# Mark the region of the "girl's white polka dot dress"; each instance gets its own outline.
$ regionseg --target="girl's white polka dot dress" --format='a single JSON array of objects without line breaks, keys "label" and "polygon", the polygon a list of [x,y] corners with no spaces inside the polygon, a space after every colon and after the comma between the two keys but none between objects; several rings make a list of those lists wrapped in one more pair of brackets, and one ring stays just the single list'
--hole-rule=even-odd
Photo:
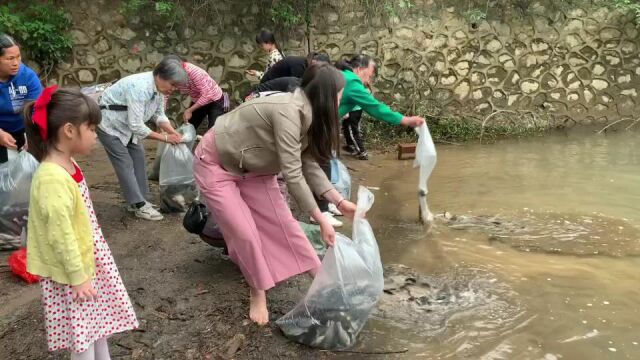
[{"label": "girl's white polka dot dress", "polygon": [[109,248],[103,236],[94,211],[85,179],[81,171],[77,166],[73,177],[79,186],[93,226],[94,251],[96,274],[93,285],[98,295],[97,300],[80,303],[72,300],[71,286],[58,283],[48,279],[42,279],[41,284],[43,291],[43,301],[45,309],[45,322],[48,347],[49,351],[68,349],[74,352],[84,352],[95,341],[113,334],[129,330],[136,329],[139,325],[132,305]]}]

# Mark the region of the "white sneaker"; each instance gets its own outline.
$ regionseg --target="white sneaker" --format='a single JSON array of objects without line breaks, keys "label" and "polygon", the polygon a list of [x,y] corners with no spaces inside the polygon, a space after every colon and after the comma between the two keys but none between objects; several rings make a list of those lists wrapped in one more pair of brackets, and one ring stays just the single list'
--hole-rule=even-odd
[{"label": "white sneaker", "polygon": [[140,208],[135,210],[135,216],[139,217],[140,218],[148,220],[157,221],[164,219],[163,215],[153,208],[151,204],[147,202],[145,205]]},{"label": "white sneaker", "polygon": [[[127,211],[133,213],[134,213],[139,209],[134,205],[127,205],[126,208]],[[153,209],[157,210],[161,209],[156,205],[147,201],[146,204],[147,205],[151,206]]]},{"label": "white sneaker", "polygon": [[[326,211],[328,212],[323,212],[322,214],[330,223],[333,227],[342,227],[343,225],[344,224],[340,221],[334,218],[333,214],[330,213],[332,212]],[[313,223],[317,223],[318,222],[314,219],[312,218],[309,220]]]},{"label": "white sneaker", "polygon": [[328,210],[332,215],[337,216],[343,216],[342,212],[332,203],[329,203],[328,208]]}]

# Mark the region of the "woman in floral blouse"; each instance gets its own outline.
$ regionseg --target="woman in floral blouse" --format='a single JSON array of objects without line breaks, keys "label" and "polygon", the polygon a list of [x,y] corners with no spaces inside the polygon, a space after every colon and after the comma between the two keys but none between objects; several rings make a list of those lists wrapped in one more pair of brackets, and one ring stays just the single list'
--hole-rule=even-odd
[{"label": "woman in floral blouse", "polygon": [[284,58],[284,55],[281,50],[280,50],[274,35],[272,31],[266,30],[261,30],[259,34],[256,37],[256,42],[265,52],[269,53],[269,56],[266,67],[264,72],[259,71],[255,70],[247,70],[248,74],[256,77],[260,80],[265,73],[276,63]]}]

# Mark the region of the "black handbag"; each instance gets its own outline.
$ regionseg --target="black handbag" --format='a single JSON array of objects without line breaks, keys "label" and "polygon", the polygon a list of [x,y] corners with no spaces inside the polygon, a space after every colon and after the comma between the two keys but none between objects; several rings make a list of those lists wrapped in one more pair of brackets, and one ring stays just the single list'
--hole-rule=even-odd
[{"label": "black handbag", "polygon": [[208,211],[205,205],[198,201],[194,201],[189,207],[184,216],[183,221],[183,227],[189,232],[197,235],[201,234],[204,229],[207,222],[208,215]]}]

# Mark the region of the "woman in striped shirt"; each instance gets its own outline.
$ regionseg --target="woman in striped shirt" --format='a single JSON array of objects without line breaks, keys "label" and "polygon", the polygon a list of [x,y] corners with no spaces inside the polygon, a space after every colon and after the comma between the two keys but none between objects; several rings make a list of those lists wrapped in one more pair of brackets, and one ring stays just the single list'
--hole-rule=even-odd
[{"label": "woman in striped shirt", "polygon": [[191,103],[189,108],[184,111],[183,118],[185,123],[189,122],[197,129],[205,118],[208,118],[207,130],[214,125],[217,118],[225,112],[225,108],[224,93],[220,87],[205,70],[193,64],[184,61],[176,55],[168,55],[164,59],[179,61],[186,72],[188,76],[188,82],[177,87],[181,94],[188,94],[191,98]]}]

